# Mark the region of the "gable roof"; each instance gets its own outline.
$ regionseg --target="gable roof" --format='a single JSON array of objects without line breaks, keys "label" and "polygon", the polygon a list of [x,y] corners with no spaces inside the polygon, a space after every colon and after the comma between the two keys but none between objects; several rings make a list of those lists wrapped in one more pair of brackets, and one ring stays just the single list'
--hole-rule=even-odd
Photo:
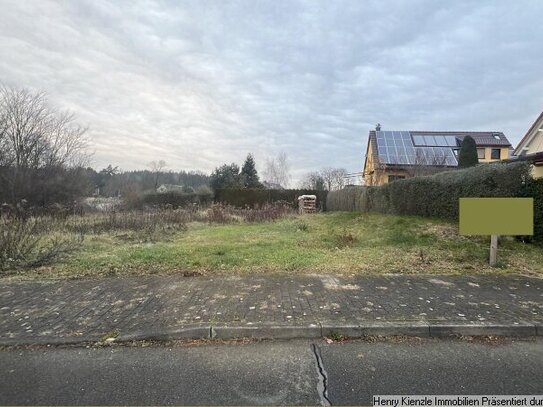
[{"label": "gable roof", "polygon": [[538,130],[543,127],[543,111],[528,130],[517,146],[514,151],[514,155],[520,155],[523,148],[531,142],[534,137],[538,134]]},{"label": "gable roof", "polygon": [[511,146],[511,144],[504,134],[503,132],[484,132],[462,131],[408,131],[412,135],[427,135],[448,136],[455,137],[458,141],[457,145],[460,146],[463,139],[468,135],[472,137],[478,147],[495,146],[502,146],[504,147]]},{"label": "gable roof", "polygon": [[380,163],[390,166],[413,166],[417,165],[451,167],[456,167],[458,164],[455,151],[460,148],[462,140],[468,135],[472,137],[478,147],[511,147],[510,143],[502,132],[489,132],[419,131],[372,131],[369,134],[364,171],[367,163],[367,156],[371,145],[373,156],[378,158]]}]

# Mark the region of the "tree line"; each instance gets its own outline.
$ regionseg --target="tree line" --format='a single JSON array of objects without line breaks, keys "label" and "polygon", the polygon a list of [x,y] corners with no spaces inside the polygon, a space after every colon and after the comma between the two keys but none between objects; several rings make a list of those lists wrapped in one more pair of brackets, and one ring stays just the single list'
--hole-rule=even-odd
[{"label": "tree line", "polygon": [[[228,164],[224,164],[213,171],[210,178],[210,186],[214,189],[259,189],[263,188],[274,189],[288,188],[291,178],[290,171],[290,167],[286,153],[282,152],[275,158],[267,158],[263,173],[265,181],[261,182],[253,155],[249,153],[241,167],[235,163]],[[304,176],[299,184],[299,188],[326,191],[341,189],[345,184],[347,173],[346,169],[326,167],[318,171],[309,172]]]},{"label": "tree line", "polygon": [[[0,203],[18,204],[23,203],[33,206],[46,206],[57,203],[63,204],[70,203],[91,195],[112,196],[136,194],[157,189],[160,184],[180,185],[189,190],[206,185],[215,188],[288,188],[292,179],[287,155],[283,152],[265,162],[261,179],[253,155],[249,153],[241,166],[235,163],[220,165],[209,175],[199,171],[167,171],[167,164],[162,160],[149,163],[149,170],[122,171],[117,167],[110,165],[98,171],[90,167],[89,141],[87,135],[87,128],[79,124],[71,112],[58,109],[49,103],[45,93],[5,86],[0,86]],[[346,170],[326,168],[320,171],[306,174],[300,186],[310,189],[329,190],[341,188]]]},{"label": "tree line", "polygon": [[94,188],[93,194],[107,197],[141,193],[145,191],[156,190],[161,184],[174,185],[179,185],[193,189],[209,184],[209,175],[199,171],[165,171],[166,165],[158,167],[151,163],[149,163],[150,170],[144,170],[122,171],[117,167],[110,165],[100,171],[96,171],[91,168],[87,169],[88,175]]}]

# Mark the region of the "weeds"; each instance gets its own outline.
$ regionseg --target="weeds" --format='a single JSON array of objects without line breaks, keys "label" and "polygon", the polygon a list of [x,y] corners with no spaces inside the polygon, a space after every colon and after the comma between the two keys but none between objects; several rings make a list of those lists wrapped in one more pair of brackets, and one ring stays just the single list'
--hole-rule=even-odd
[{"label": "weeds", "polygon": [[64,226],[68,230],[73,232],[86,234],[91,233],[97,234],[115,231],[122,231],[145,232],[150,233],[159,230],[165,231],[172,230],[184,230],[186,227],[186,223],[190,221],[192,217],[188,211],[180,210],[163,210],[161,211],[133,211],[119,212],[115,211],[79,217],[73,217],[66,221]]},{"label": "weeds", "polygon": [[75,250],[79,247],[83,240],[83,235],[69,237],[56,235],[48,238],[41,232],[50,223],[38,218],[31,218],[26,220],[17,218],[5,219],[0,221],[0,271],[11,270],[24,267],[36,267],[50,263]]},{"label": "weeds", "polygon": [[[26,275],[40,277],[46,269],[48,275],[63,278],[70,276],[147,275],[154,273],[201,273],[205,275],[257,273],[350,273],[354,274],[381,273],[426,273],[430,274],[519,273],[537,275],[542,274],[543,252],[540,247],[524,244],[514,240],[504,240],[501,245],[499,258],[508,268],[496,269],[488,266],[488,243],[486,239],[456,236],[450,231],[455,229],[450,223],[405,216],[406,222],[400,227],[396,217],[377,214],[333,213],[293,217],[290,209],[274,208],[239,209],[226,206],[216,206],[210,211],[199,208],[170,209],[111,213],[96,213],[83,216],[72,215],[64,219],[29,219],[25,236],[33,250],[29,260],[14,262],[14,255],[6,255],[7,244],[1,243],[4,270],[20,269],[32,263],[35,254],[45,246],[57,246],[52,240],[65,238],[74,242],[74,236],[85,235],[82,247],[59,264],[45,256],[39,256],[53,264],[34,273],[30,269]],[[414,235],[411,245],[392,243],[390,237],[393,232]],[[0,238],[4,238],[5,226],[0,222],[1,231]],[[261,219],[260,223],[249,223],[255,219]],[[275,220],[279,213],[284,219]],[[301,232],[307,225],[309,232]],[[177,231],[166,235],[163,231]],[[421,232],[429,236],[417,237]],[[34,237],[39,241],[32,246]],[[54,256],[62,256],[61,250]],[[211,221],[212,227],[205,225]],[[132,218],[142,216],[141,220]]]},{"label": "weeds", "polygon": [[212,205],[207,212],[207,220],[210,224],[213,223],[223,224],[236,222],[238,220],[230,213],[228,213],[227,208],[221,205]]},{"label": "weeds", "polygon": [[331,331],[328,336],[329,337],[325,337],[326,342],[329,343],[338,342],[342,342],[348,340],[348,337],[339,333],[336,331]]},{"label": "weeds", "polygon": [[293,208],[287,203],[280,202],[273,204],[268,204],[258,208],[236,208],[219,204],[211,206],[207,212],[207,219],[209,223],[217,223],[221,224],[232,223],[236,223],[242,221],[249,223],[266,222],[274,221],[294,213]]},{"label": "weeds", "polygon": [[425,264],[427,265],[431,263],[430,259],[425,254],[422,248],[419,251],[419,260],[420,264]]},{"label": "weeds", "polygon": [[292,210],[288,205],[276,204],[253,209],[247,208],[241,209],[220,205],[214,205],[204,212],[196,206],[180,209],[155,209],[123,211],[113,210],[82,215],[61,216],[56,212],[41,216],[31,215],[20,217],[13,216],[0,219],[0,271],[13,270],[19,268],[36,267],[50,263],[78,249],[85,235],[117,234],[117,238],[123,241],[156,242],[164,240],[178,232],[187,230],[187,224],[191,222],[207,222],[215,224],[270,222],[290,214]]},{"label": "weeds", "polygon": [[260,208],[250,209],[243,209],[239,214],[245,221],[250,223],[259,222],[267,222],[274,221],[278,219],[282,218],[294,212],[292,206],[287,203],[283,202],[278,202],[274,204],[269,204],[265,205]]},{"label": "weeds", "polygon": [[342,233],[335,236],[336,243],[337,247],[341,248],[346,247],[350,247],[354,245],[354,244],[358,242],[358,238],[351,233],[352,232],[347,232],[344,228]]}]

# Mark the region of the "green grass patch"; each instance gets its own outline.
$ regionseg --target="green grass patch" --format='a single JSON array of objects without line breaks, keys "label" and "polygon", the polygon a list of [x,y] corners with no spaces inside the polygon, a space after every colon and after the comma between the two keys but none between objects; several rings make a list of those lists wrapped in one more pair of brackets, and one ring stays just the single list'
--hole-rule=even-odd
[{"label": "green grass patch", "polygon": [[61,263],[33,270],[20,271],[19,275],[47,277],[78,277],[164,273],[231,274],[264,273],[327,273],[360,274],[368,273],[451,274],[508,273],[543,274],[543,247],[510,239],[501,240],[499,251],[500,268],[489,268],[488,259],[489,238],[459,236],[456,224],[440,220],[426,218],[347,212],[330,213],[287,217],[274,222],[213,225],[202,223],[190,223],[188,228],[168,234],[167,239],[150,242],[127,238],[123,234],[108,233],[87,235],[80,250]]}]

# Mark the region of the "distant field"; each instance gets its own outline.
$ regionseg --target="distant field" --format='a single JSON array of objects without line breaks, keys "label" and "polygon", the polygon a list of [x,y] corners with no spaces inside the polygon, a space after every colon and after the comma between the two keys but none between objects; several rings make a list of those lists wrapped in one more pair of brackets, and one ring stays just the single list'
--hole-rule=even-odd
[{"label": "distant field", "polygon": [[289,215],[273,222],[257,223],[211,224],[191,221],[184,230],[174,230],[161,236],[155,242],[142,240],[140,236],[131,232],[109,232],[85,235],[81,248],[59,263],[16,273],[25,277],[62,277],[95,277],[113,275],[143,275],[156,273],[207,274],[286,273],[340,273],[344,274],[387,273],[459,274],[506,273],[543,274],[543,247],[508,239],[500,242],[499,267],[491,269],[487,264],[489,238],[469,238],[458,236],[456,224],[423,218],[337,212],[303,216]]}]

